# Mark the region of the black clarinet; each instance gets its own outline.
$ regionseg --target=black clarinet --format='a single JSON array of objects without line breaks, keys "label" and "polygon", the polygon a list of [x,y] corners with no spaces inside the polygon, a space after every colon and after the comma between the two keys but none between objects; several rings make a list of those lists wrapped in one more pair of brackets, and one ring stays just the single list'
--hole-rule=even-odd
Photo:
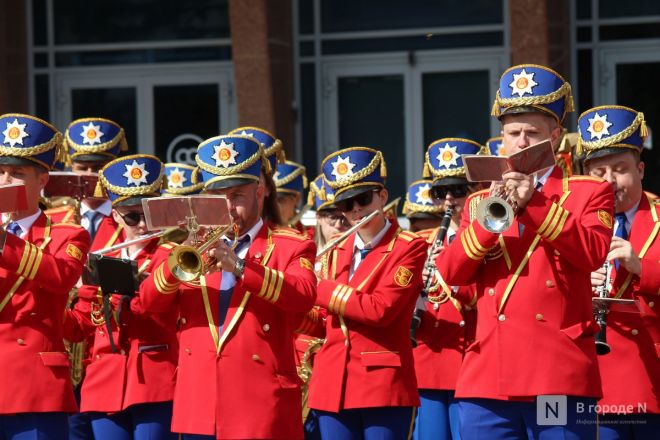
[{"label": "black clarinet", "polygon": [[433,273],[435,270],[435,264],[433,256],[438,247],[442,246],[448,230],[453,214],[453,207],[449,207],[445,212],[440,225],[439,230],[429,251],[424,267],[428,274],[425,284],[421,293],[418,297],[416,303],[412,318],[409,336],[411,340],[413,347],[417,346],[416,332],[421,324],[421,321],[425,308],[426,299],[433,283]]},{"label": "black clarinet", "polygon": [[[595,320],[600,328],[595,337],[596,351],[598,355],[605,355],[611,352],[611,348],[607,342],[606,335],[607,326],[606,317],[608,311],[606,307],[600,307],[595,313]],[[596,290],[598,297],[603,298],[608,298],[611,280],[610,281],[611,274],[611,262],[606,260],[603,266],[605,269],[606,278],[602,285],[597,287]]]}]

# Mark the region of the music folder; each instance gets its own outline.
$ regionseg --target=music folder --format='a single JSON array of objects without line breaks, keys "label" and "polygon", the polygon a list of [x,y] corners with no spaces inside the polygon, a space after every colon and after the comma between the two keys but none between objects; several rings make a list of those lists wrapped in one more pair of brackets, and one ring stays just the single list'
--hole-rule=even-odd
[{"label": "music folder", "polygon": [[82,175],[71,172],[64,172],[54,171],[49,173],[49,179],[44,189],[44,197],[70,197],[80,201],[83,199],[93,197],[98,179],[98,174],[86,174]]},{"label": "music folder", "polygon": [[90,254],[89,259],[89,263],[91,271],[98,281],[104,295],[109,295],[115,293],[128,296],[133,296],[139,287],[137,262],[133,260],[96,255],[97,254]]},{"label": "music folder", "polygon": [[471,182],[480,182],[501,181],[503,174],[509,171],[516,171],[528,175],[555,165],[555,158],[553,149],[550,140],[545,140],[528,147],[509,156],[471,155],[466,155],[462,157],[466,172],[467,179]]},{"label": "music folder", "polygon": [[0,213],[7,213],[21,211],[27,209],[27,198],[25,185],[21,183],[17,183],[13,184],[9,184],[0,186]]},{"label": "music folder", "polygon": [[187,226],[191,218],[200,226],[207,227],[232,224],[231,218],[229,214],[226,197],[221,195],[193,195],[191,196],[174,196],[147,198],[142,200],[147,228],[152,231],[175,227]]}]

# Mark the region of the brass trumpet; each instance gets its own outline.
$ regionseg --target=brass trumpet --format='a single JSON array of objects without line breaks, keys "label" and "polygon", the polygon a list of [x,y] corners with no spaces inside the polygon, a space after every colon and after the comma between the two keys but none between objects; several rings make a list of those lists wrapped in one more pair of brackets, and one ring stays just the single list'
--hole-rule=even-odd
[{"label": "brass trumpet", "polygon": [[485,198],[479,202],[476,208],[476,219],[483,228],[493,233],[502,233],[509,229],[512,224],[517,208],[514,201],[512,202],[509,195],[505,194],[503,185],[497,185],[491,192],[490,196]]},{"label": "brass trumpet", "polygon": [[179,281],[189,283],[193,282],[209,271],[213,261],[204,258],[204,254],[230,229],[234,229],[234,241],[232,248],[236,246],[236,239],[238,235],[238,226],[233,223],[228,225],[218,227],[210,231],[200,243],[196,245],[179,245],[172,249],[167,261],[168,267],[170,271]]}]

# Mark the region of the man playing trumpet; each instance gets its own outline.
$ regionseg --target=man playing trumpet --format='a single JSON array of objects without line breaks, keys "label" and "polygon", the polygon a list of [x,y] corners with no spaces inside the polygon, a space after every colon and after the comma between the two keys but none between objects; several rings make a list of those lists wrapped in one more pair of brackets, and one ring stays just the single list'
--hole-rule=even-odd
[{"label": "man playing trumpet", "polygon": [[605,179],[612,186],[615,196],[615,211],[614,234],[607,258],[612,268],[607,281],[604,267],[592,272],[591,280],[594,289],[605,287],[607,297],[637,300],[640,313],[611,310],[606,314],[608,342],[612,352],[598,358],[603,388],[603,398],[599,403],[604,413],[599,420],[599,434],[601,439],[644,439],[656,436],[660,428],[660,362],[658,349],[660,341],[660,321],[657,309],[660,305],[658,294],[660,287],[660,205],[653,195],[642,190],[645,167],[640,157],[646,132],[643,114],[629,108],[620,106],[600,106],[584,112],[578,120],[581,147],[585,150],[584,168],[589,175]]},{"label": "man playing trumpet", "polygon": [[[555,166],[533,176],[511,171],[504,174],[502,184],[507,196],[517,207],[511,227],[501,233],[489,232],[474,218],[477,202],[488,195],[487,191],[475,193],[467,199],[458,236],[438,258],[438,268],[444,280],[450,285],[465,285],[476,282],[478,298],[476,340],[467,348],[456,386],[462,438],[535,438],[562,434],[567,438],[596,438],[596,414],[588,411],[578,414],[579,407],[594,405],[601,392],[594,341],[596,329],[592,314],[590,273],[601,265],[608,251],[612,233],[613,196],[609,186],[603,179],[583,176],[568,178],[559,167]],[[572,106],[570,87],[557,73],[543,66],[523,65],[510,68],[502,74],[493,112],[501,121],[504,146],[507,156],[546,139],[556,144],[560,133],[560,124]],[[537,402],[544,410],[542,395],[567,395],[567,424],[562,426],[537,424]]]},{"label": "man playing trumpet", "polygon": [[263,155],[263,146],[248,136],[232,135],[211,138],[200,144],[196,159],[201,171],[205,193],[225,195],[233,226],[209,253],[214,272],[200,274],[196,282],[182,282],[173,275],[177,268],[167,254],[155,263],[155,270],[142,284],[140,294],[143,308],[150,313],[174,309],[180,313],[180,349],[174,403],[172,430],[183,433],[183,438],[303,438],[300,383],[295,366],[292,340],[293,334],[304,314],[313,306],[316,295],[316,281],[313,264],[316,250],[313,242],[288,229],[272,229],[273,219],[278,218],[275,191],[268,193],[269,162]]}]

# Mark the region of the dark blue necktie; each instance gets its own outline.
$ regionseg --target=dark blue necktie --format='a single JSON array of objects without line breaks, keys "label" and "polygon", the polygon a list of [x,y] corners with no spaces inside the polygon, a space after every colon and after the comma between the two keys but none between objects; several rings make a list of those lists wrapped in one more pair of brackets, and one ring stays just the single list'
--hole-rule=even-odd
[{"label": "dark blue necktie", "polygon": [[[615,236],[623,239],[624,240],[628,240],[628,233],[626,228],[626,224],[627,218],[625,213],[619,213],[615,215],[617,223],[617,227],[615,232]],[[618,259],[614,263],[618,272],[619,267],[619,263]]]},{"label": "dark blue necktie", "polygon": [[99,212],[93,210],[89,210],[82,215],[87,219],[89,224],[87,229],[90,235],[90,241],[93,241],[95,236],[97,232],[97,220],[100,214]]},{"label": "dark blue necktie", "polygon": [[[219,334],[221,334],[224,326],[224,324],[231,300],[232,295],[235,285],[225,290],[220,290],[219,295],[219,307],[218,320]],[[250,243],[250,235],[246,235],[239,239],[233,252],[237,255]],[[227,246],[231,247],[232,243],[229,239],[224,239]]]},{"label": "dark blue necktie", "polygon": [[361,257],[361,263],[365,259],[367,255],[372,249],[368,248],[364,248],[359,250]]},{"label": "dark blue necktie", "polygon": [[16,236],[20,237],[21,231],[22,231],[20,225],[16,222],[12,222],[10,223],[9,223],[6,229],[6,232],[10,233]]}]

